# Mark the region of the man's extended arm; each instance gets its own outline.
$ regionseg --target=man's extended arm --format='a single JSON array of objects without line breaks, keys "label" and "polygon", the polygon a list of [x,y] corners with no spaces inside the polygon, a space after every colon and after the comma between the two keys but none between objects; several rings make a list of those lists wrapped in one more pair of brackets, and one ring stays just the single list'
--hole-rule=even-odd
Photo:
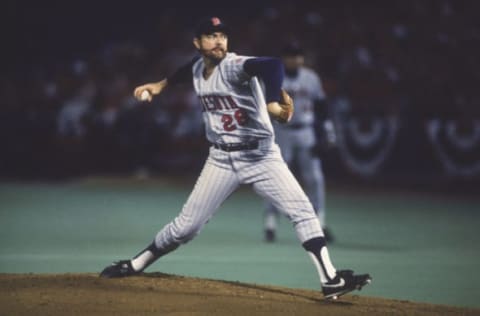
[{"label": "man's extended arm", "polygon": [[184,65],[177,69],[174,74],[158,82],[150,83],[139,86],[134,90],[134,95],[138,100],[143,101],[141,98],[142,94],[145,90],[149,92],[149,96],[146,101],[151,102],[154,95],[158,95],[169,85],[175,85],[188,82],[192,80],[192,69],[193,65],[201,56],[197,56],[188,63]]}]

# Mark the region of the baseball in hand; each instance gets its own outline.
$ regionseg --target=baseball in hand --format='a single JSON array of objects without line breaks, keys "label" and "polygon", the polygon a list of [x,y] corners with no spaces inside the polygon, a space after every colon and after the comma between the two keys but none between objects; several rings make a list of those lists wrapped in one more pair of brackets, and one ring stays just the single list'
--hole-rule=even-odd
[{"label": "baseball in hand", "polygon": [[149,100],[150,96],[150,92],[148,90],[144,90],[141,94],[140,99],[142,100],[140,101],[145,101]]}]

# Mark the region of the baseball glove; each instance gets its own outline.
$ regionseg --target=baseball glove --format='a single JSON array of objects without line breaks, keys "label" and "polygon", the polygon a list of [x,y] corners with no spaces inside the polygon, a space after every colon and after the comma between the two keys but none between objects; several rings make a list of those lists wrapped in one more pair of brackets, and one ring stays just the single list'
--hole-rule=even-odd
[{"label": "baseball glove", "polygon": [[281,123],[286,123],[290,121],[293,115],[294,111],[294,104],[292,99],[285,90],[281,89],[281,98],[279,102],[279,107],[280,105],[281,109],[278,113],[278,114],[275,118]]}]

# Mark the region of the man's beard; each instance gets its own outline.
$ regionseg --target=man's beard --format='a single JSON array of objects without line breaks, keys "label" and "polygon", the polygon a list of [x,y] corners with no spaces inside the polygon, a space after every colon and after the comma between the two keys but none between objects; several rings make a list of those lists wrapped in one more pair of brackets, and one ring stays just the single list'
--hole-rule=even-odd
[{"label": "man's beard", "polygon": [[[226,54],[226,50],[222,49],[224,48],[217,47],[216,48],[209,50],[201,50],[202,55],[203,55],[211,61],[212,63],[217,64],[219,63],[225,58]],[[220,49],[222,53],[221,55],[217,55],[211,52],[215,49]]]}]

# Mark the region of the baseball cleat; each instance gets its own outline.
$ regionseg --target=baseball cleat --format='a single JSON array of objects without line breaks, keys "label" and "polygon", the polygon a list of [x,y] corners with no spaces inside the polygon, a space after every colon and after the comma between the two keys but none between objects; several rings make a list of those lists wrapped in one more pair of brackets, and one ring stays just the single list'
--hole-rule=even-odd
[{"label": "baseball cleat", "polygon": [[372,279],[369,274],[355,275],[352,270],[340,270],[332,281],[322,285],[322,291],[324,295],[325,299],[331,300],[335,300],[339,297],[345,294],[355,290],[361,290],[363,286],[371,283]]},{"label": "baseball cleat", "polygon": [[276,234],[275,230],[271,229],[265,229],[265,241],[271,243],[276,241]]},{"label": "baseball cleat", "polygon": [[118,278],[130,276],[138,274],[133,268],[130,260],[120,260],[122,261],[117,261],[108,266],[100,273],[100,277],[107,278]]}]

